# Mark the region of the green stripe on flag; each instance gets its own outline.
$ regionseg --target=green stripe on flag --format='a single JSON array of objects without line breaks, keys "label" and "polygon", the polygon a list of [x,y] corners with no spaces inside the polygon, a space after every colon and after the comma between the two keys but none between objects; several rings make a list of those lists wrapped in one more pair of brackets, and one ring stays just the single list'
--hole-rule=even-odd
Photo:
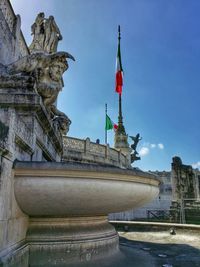
[{"label": "green stripe on flag", "polygon": [[111,120],[109,116],[107,114],[106,116],[106,123],[105,128],[106,130],[110,130],[113,129],[113,125]]}]

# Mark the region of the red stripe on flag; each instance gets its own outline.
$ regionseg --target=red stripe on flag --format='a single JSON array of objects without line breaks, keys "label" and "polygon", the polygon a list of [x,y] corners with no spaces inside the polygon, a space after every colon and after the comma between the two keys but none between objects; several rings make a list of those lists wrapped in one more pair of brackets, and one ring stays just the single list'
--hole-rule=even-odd
[{"label": "red stripe on flag", "polygon": [[116,131],[118,129],[118,125],[116,124],[114,124],[113,127]]},{"label": "red stripe on flag", "polygon": [[115,91],[120,94],[122,93],[123,79],[122,72],[120,71],[119,70],[116,74],[116,87]]}]

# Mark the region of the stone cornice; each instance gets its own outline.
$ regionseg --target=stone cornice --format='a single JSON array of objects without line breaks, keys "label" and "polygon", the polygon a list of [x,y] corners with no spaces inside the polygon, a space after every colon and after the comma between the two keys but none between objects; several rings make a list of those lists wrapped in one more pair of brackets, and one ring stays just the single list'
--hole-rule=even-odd
[{"label": "stone cornice", "polygon": [[15,143],[25,151],[31,155],[32,155],[34,151],[33,150],[29,145],[29,144],[26,143],[22,138],[17,135],[15,137]]}]

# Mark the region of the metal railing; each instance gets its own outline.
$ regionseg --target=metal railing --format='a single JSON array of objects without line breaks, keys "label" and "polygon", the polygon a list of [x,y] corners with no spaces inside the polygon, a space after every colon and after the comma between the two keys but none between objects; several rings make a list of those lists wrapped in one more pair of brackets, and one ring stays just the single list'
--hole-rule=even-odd
[{"label": "metal railing", "polygon": [[111,214],[109,215],[110,220],[129,221],[134,221],[155,222],[178,223],[183,224],[200,224],[200,199],[198,198],[178,200],[176,201],[164,200],[160,201],[158,197],[155,201],[143,207],[139,208],[135,210],[131,210],[123,212]]}]

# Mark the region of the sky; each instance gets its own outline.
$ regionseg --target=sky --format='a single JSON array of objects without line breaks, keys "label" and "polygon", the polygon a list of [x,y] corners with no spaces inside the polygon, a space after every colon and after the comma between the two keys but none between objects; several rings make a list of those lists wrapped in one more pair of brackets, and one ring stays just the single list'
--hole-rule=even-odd
[{"label": "sky", "polygon": [[[142,137],[137,149],[141,157],[140,161],[135,162],[133,166],[146,170],[171,170],[172,157],[180,156],[184,164],[192,165],[196,168],[200,166],[200,125],[199,121],[200,85],[200,0],[59,0],[11,0],[15,13],[21,15],[22,25],[22,30],[28,45],[32,42],[31,27],[37,14],[43,10],[46,17],[53,15],[64,39],[59,42],[58,51],[67,51],[75,57],[75,62],[68,60],[69,68],[64,75],[64,87],[58,98],[58,108],[67,114],[72,121],[68,135],[83,139],[89,137],[92,142],[100,139],[101,144],[105,144],[105,102],[108,106],[108,114],[113,121],[117,123],[118,117],[118,95],[115,91],[115,68],[117,48],[118,25],[121,25],[121,54],[124,73],[124,82],[122,96],[122,107],[124,126],[128,135],[135,136],[138,132]],[[112,148],[114,142],[114,133],[111,129],[108,133],[108,142]]]}]

